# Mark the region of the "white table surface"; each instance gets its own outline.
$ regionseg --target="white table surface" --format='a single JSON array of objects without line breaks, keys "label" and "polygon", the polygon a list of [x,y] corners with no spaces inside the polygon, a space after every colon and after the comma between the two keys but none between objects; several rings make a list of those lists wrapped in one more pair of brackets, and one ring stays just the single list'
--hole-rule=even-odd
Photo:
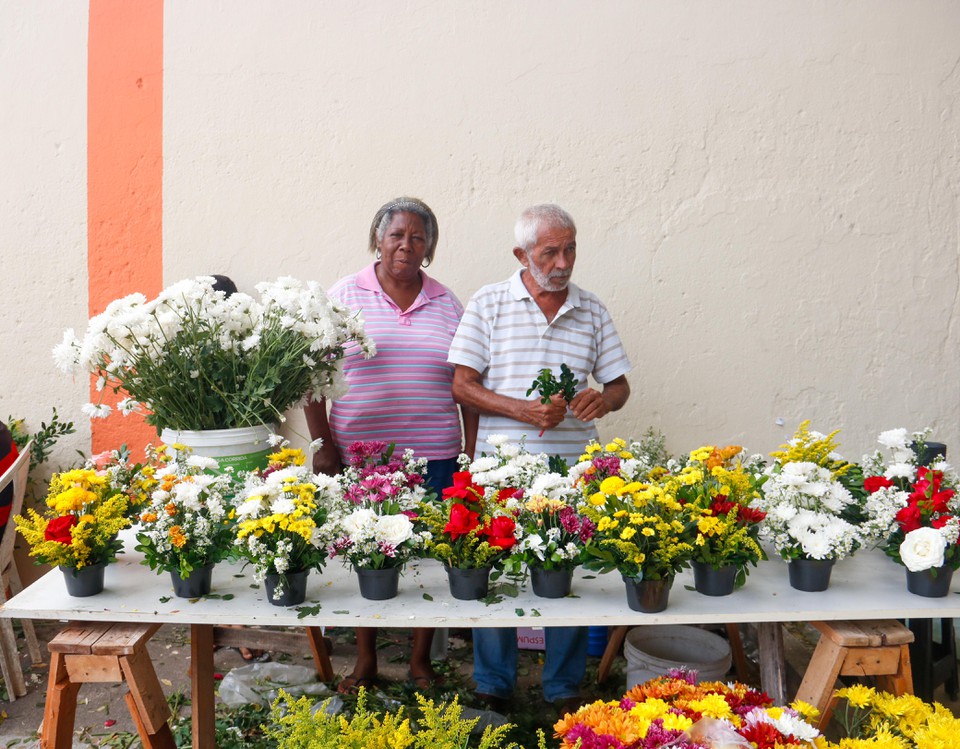
[{"label": "white table surface", "polygon": [[321,606],[316,613],[299,619],[297,607],[283,608],[269,604],[262,587],[254,584],[251,568],[221,562],[214,570],[213,593],[234,596],[229,600],[207,598],[195,601],[174,597],[168,574],[159,575],[139,563],[143,555],[128,550],[106,569],[105,592],[84,599],[67,596],[60,570],[53,570],[2,606],[0,616],[18,618],[210,624],[413,627],[418,626],[473,627],[815,621],[819,620],[960,617],[960,580],[955,580],[950,595],[936,600],[907,593],[904,569],[878,552],[863,552],[836,565],[827,592],[803,593],[789,587],[786,563],[775,557],[751,569],[746,585],[726,597],[708,597],[692,591],[692,572],[682,573],[675,582],[666,611],[656,614],[635,613],[627,606],[623,582],[617,574],[597,575],[580,569],[575,574],[572,597],[556,600],[537,598],[529,588],[496,604],[456,600],[450,595],[444,570],[439,563],[428,559],[410,566],[401,578],[399,596],[384,602],[361,599],[355,574],[334,559],[319,573],[311,572],[304,607]]}]

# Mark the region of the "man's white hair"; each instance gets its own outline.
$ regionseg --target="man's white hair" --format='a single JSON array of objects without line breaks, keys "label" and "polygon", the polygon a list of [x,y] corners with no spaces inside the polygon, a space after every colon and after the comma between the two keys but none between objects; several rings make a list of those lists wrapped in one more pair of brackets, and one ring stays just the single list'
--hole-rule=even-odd
[{"label": "man's white hair", "polygon": [[576,226],[571,215],[557,204],[540,204],[528,208],[522,212],[515,226],[515,237],[518,247],[529,253],[536,244],[541,228],[545,227],[576,230]]}]

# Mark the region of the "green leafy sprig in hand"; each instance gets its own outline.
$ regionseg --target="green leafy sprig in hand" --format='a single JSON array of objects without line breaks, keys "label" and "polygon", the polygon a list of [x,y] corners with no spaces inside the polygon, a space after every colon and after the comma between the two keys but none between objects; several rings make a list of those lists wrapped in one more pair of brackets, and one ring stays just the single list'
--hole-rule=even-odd
[{"label": "green leafy sprig in hand", "polygon": [[[576,395],[576,388],[578,381],[571,369],[563,362],[560,367],[560,375],[559,380],[555,377],[551,368],[542,368],[526,393],[528,397],[536,391],[540,394],[540,402],[545,405],[551,402],[552,395],[561,394],[568,405]],[[542,436],[546,429],[542,429],[538,436]]]}]

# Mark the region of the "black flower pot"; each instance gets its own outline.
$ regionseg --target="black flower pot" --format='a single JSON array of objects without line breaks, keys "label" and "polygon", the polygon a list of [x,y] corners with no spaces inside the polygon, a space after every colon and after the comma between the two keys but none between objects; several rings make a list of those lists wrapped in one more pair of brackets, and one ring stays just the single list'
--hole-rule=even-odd
[{"label": "black flower pot", "polygon": [[105,562],[87,565],[81,568],[61,567],[68,595],[75,597],[87,597],[101,593],[104,589]]},{"label": "black flower pot", "polygon": [[282,575],[274,574],[267,574],[264,581],[267,597],[270,603],[277,606],[288,606],[297,605],[304,602],[306,595],[307,580],[309,573],[309,569],[299,571],[289,572]]},{"label": "black flower pot", "polygon": [[704,595],[717,597],[731,595],[734,590],[737,573],[737,565],[725,565],[715,569],[710,563],[692,561],[692,565],[694,576],[694,586],[696,591]]},{"label": "black flower pot", "polygon": [[378,601],[391,599],[397,596],[400,574],[400,568],[369,569],[356,568],[361,596],[365,599]]},{"label": "black flower pot", "polygon": [[479,600],[485,598],[488,593],[490,567],[463,569],[444,566],[447,572],[451,595],[458,600]]},{"label": "black flower pot", "polygon": [[212,574],[215,563],[193,569],[184,579],[177,571],[171,569],[170,574],[174,592],[177,597],[190,598],[195,598],[210,594],[212,585]]},{"label": "black flower pot", "polygon": [[946,596],[949,592],[954,569],[945,565],[940,567],[915,572],[908,569],[906,571],[908,591],[916,595],[933,598]]},{"label": "black flower pot", "polygon": [[628,606],[632,610],[644,613],[659,613],[667,608],[670,590],[673,583],[673,577],[656,580],[640,580],[622,575],[625,584]]},{"label": "black flower pot", "polygon": [[555,599],[565,597],[570,594],[573,574],[571,569],[557,569],[549,570],[539,567],[533,567],[529,569],[534,594],[539,597]]},{"label": "black flower pot", "polygon": [[794,589],[806,592],[820,592],[828,589],[832,570],[835,560],[822,560],[798,558],[790,560],[788,564],[789,582]]}]

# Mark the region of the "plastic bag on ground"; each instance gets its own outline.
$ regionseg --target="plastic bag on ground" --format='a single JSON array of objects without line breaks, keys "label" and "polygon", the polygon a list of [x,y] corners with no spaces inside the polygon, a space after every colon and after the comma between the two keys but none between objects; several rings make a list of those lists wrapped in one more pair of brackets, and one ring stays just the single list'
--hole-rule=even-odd
[{"label": "plastic bag on ground", "polygon": [[342,700],[324,684],[318,681],[316,671],[309,667],[270,662],[252,664],[233,669],[226,674],[220,683],[218,694],[223,703],[231,707],[235,707],[246,704],[269,705],[275,701],[279,694],[280,689],[295,697],[307,695],[323,698],[328,697],[332,698],[328,712],[332,714],[339,712],[343,704]]}]

